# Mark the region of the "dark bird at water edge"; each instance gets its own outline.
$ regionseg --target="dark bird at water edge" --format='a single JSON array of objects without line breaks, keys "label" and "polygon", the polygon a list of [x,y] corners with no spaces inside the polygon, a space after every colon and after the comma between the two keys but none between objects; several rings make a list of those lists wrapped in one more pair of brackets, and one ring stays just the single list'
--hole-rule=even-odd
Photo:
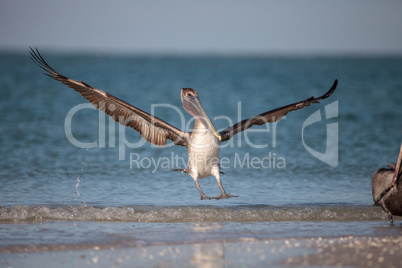
[{"label": "dark bird at water edge", "polygon": [[396,164],[389,163],[387,168],[381,168],[376,170],[372,178],[372,192],[374,203],[374,205],[378,205],[382,207],[384,211],[388,213],[389,218],[391,226],[394,226],[393,220],[393,216],[402,216],[402,169],[401,165],[402,159],[402,143],[401,146],[399,156]]}]

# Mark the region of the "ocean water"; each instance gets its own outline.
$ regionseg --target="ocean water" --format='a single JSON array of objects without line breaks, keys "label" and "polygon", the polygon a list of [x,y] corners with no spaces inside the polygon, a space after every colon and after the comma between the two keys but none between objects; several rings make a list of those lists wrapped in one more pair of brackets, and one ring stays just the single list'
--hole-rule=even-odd
[{"label": "ocean water", "polygon": [[[358,235],[401,235],[401,229],[388,226],[386,214],[378,207],[372,207],[371,177],[376,169],[396,161],[401,140],[402,58],[339,58],[214,57],[71,55],[53,54],[41,51],[49,64],[65,76],[88,83],[159,117],[180,129],[191,130],[192,121],[181,105],[180,88],[191,87],[197,90],[204,107],[218,129],[222,129],[238,121],[281,106],[325,93],[336,78],[340,81],[333,95],[320,103],[290,113],[278,123],[254,128],[237,135],[221,149],[222,181],[227,192],[240,197],[223,200],[201,200],[191,177],[183,173],[169,171],[173,168],[185,168],[187,157],[186,148],[169,144],[166,148],[155,147],[144,142],[136,131],[120,126],[89,106],[77,92],[48,77],[29,59],[29,54],[0,54],[0,155],[0,252],[17,252],[25,250],[48,250],[62,246],[73,249],[95,245],[138,246],[165,243],[186,243],[254,238],[259,239],[274,238]],[[206,195],[214,196],[220,193],[214,177],[199,180]]]}]

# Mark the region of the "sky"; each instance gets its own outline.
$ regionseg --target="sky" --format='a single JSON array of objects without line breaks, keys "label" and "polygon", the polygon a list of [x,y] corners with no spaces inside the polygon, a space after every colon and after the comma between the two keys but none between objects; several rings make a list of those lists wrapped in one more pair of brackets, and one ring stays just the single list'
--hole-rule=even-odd
[{"label": "sky", "polygon": [[392,0],[381,1],[365,0],[302,0],[298,1],[282,0],[277,1],[249,0],[207,0],[203,1],[167,0],[130,1],[82,0],[59,1],[55,0],[0,0],[0,51],[27,51],[28,46],[60,52],[124,53],[145,54],[231,54],[302,55],[341,55],[345,54],[382,55],[402,55],[402,1]]}]

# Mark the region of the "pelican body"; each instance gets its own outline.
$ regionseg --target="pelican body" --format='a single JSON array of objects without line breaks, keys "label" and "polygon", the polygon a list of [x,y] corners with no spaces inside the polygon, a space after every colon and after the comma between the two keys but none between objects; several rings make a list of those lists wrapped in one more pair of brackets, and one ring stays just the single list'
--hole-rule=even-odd
[{"label": "pelican body", "polygon": [[215,177],[221,192],[220,196],[214,197],[217,199],[235,197],[225,192],[220,179],[219,157],[220,147],[220,140],[214,135],[201,123],[196,121],[194,127],[193,131],[190,135],[190,143],[188,147],[188,165],[184,172],[189,174],[194,180],[201,197],[201,199],[211,199],[211,197],[205,195],[201,189],[198,179],[202,179],[211,175]]},{"label": "pelican body", "polygon": [[[79,93],[96,107],[112,117],[117,122],[125,126],[135,129],[146,141],[159,146],[165,146],[168,138],[176,145],[185,146],[188,150],[188,164],[186,168],[179,170],[188,174],[194,179],[196,187],[200,194],[201,199],[224,199],[238,196],[228,194],[224,189],[220,177],[219,159],[220,143],[230,139],[235,135],[255,125],[261,125],[278,121],[289,112],[297,110],[323,99],[328,98],[335,90],[338,82],[335,80],[331,88],[323,95],[317,98],[311,97],[307,99],[275,109],[241,121],[221,131],[217,131],[201,104],[197,92],[191,88],[183,88],[181,91],[181,99],[185,110],[195,118],[194,128],[192,132],[185,132],[150,114],[132,105],[117,98],[106,92],[95,88],[81,81],[71,79],[59,73],[48,64],[43,58],[37,49],[30,48],[31,58],[39,67],[46,71],[45,75],[49,76],[73,89]],[[210,197],[204,194],[199,184],[198,180],[212,175],[216,178],[221,194],[215,197]]]},{"label": "pelican body", "polygon": [[376,170],[372,178],[372,192],[374,203],[374,205],[380,205],[384,211],[388,213],[389,218],[391,226],[394,225],[393,220],[393,216],[402,216],[402,186],[401,182],[402,178],[402,169],[401,165],[402,159],[402,143],[401,146],[400,153],[396,164],[389,163],[387,168],[381,168]]},{"label": "pelican body", "polygon": [[[188,167],[182,171],[189,174],[194,180],[197,188],[200,194],[200,199],[223,199],[237,196],[228,194],[224,189],[220,178],[219,157],[221,136],[220,135],[206,114],[202,106],[197,93],[193,88],[183,88],[181,92],[181,97],[184,109],[195,118],[195,121],[193,131],[189,135],[189,143],[187,147],[188,151]],[[221,195],[214,197],[210,197],[204,194],[197,179],[201,179],[212,175],[216,178],[218,186],[221,191]]]}]

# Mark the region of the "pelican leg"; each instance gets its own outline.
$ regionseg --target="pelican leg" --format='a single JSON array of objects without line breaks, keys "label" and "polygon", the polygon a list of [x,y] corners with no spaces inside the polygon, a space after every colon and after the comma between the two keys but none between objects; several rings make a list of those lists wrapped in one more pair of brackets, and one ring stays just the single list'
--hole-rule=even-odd
[{"label": "pelican leg", "polygon": [[195,179],[196,188],[197,188],[200,194],[200,198],[201,200],[206,199],[210,200],[215,198],[212,197],[208,197],[210,196],[205,195],[201,189],[200,185],[198,181],[198,179]]},{"label": "pelican leg", "polygon": [[390,226],[394,226],[393,218],[392,214],[389,213],[388,216],[389,216]]},{"label": "pelican leg", "polygon": [[227,199],[233,197],[239,197],[236,195],[232,195],[227,193],[224,189],[222,183],[220,179],[219,172],[218,175],[216,177],[217,182],[219,189],[220,187],[221,193],[221,194],[213,198],[216,199]]}]

